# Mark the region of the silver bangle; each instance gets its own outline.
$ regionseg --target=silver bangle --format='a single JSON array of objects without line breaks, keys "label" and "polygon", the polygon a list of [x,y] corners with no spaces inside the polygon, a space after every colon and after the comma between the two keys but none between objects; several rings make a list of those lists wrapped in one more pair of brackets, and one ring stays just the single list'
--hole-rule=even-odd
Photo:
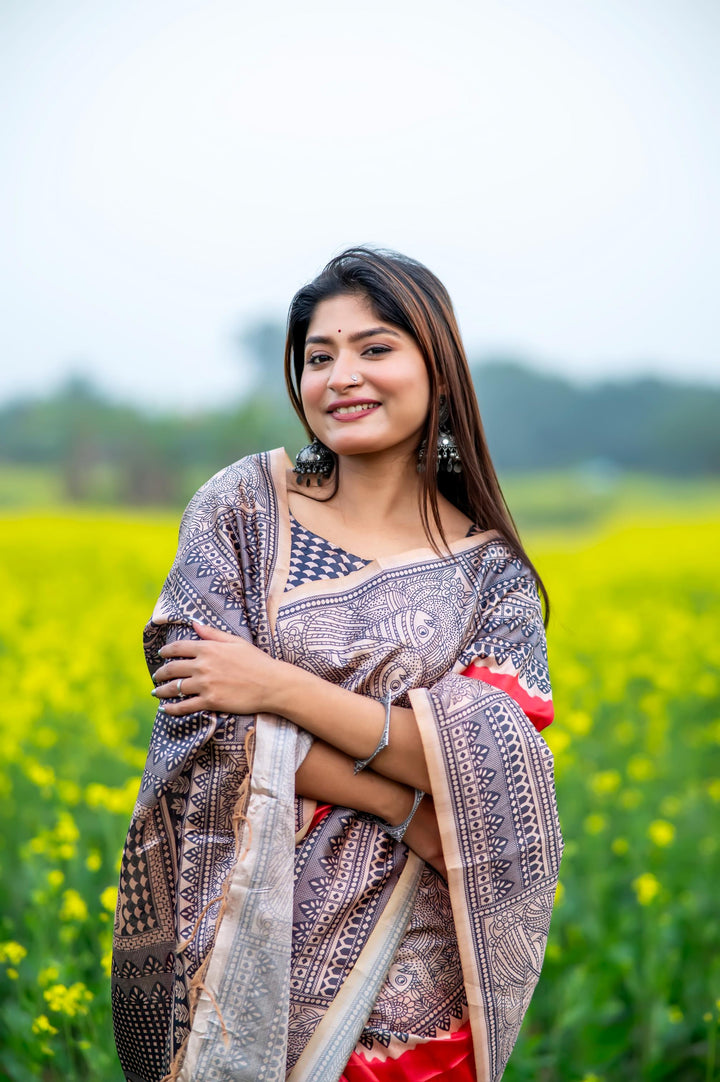
[{"label": "silver bangle", "polygon": [[374,817],[385,832],[398,842],[402,841],[404,835],[425,795],[423,791],[415,788],[415,796],[412,808],[406,819],[395,827],[377,817]]},{"label": "silver bangle", "polygon": [[385,721],[382,733],[379,741],[375,749],[369,757],[365,759],[355,761],[354,770],[354,774],[357,774],[366,768],[374,759],[378,754],[388,746],[392,700],[390,691],[388,693],[385,701]]}]

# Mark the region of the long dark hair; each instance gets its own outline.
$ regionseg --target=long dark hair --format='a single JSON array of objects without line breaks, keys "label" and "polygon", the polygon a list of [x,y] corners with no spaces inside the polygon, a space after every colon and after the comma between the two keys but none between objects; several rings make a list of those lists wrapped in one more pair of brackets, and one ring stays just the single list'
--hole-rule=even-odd
[{"label": "long dark hair", "polygon": [[[438,491],[484,530],[496,530],[533,571],[544,604],[546,624],[549,614],[549,599],[545,586],[526,553],[506,503],[489,452],[466,357],[450,297],[442,283],[424,265],[399,253],[360,246],[349,248],[331,260],[318,277],[298,290],[289,308],[285,354],[285,376],[291,403],[309,435],[313,436],[303,410],[300,389],[307,332],[316,307],[322,301],[341,295],[358,295],[368,300],[378,318],[404,330],[414,339],[425,360],[430,384],[430,405],[422,436],[427,446],[426,467],[421,476],[420,515],[426,535],[435,551],[439,551],[432,535],[431,519],[443,543],[448,547],[438,508]],[[453,434],[462,463],[462,473],[437,472],[437,444],[439,428],[439,403],[441,392],[446,398],[449,428]]]}]

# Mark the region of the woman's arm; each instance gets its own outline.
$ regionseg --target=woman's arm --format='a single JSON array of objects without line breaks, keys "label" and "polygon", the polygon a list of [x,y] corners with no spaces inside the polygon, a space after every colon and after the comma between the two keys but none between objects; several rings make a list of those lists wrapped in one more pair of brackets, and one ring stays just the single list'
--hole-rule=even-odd
[{"label": "woman's arm", "polygon": [[[374,699],[342,688],[293,665],[288,665],[289,670],[271,691],[271,711],[285,717],[345,754],[349,762],[370,757],[378,744],[384,729],[386,706]],[[372,760],[372,770],[388,778],[430,792],[430,783],[419,731],[412,709],[392,707],[388,746]]]},{"label": "woman's arm", "polygon": [[[181,700],[164,704],[168,715],[180,717],[203,710],[248,714],[263,712],[274,713],[287,718],[353,759],[365,759],[373,753],[382,735],[385,719],[385,705],[371,698],[345,689],[294,665],[274,658],[238,637],[195,623],[194,627],[201,640],[183,639],[163,647],[159,653],[165,662],[153,675],[164,682],[153,691],[160,700],[178,697],[177,680],[182,679]],[[419,732],[413,710],[392,707],[388,746],[372,760],[373,772],[429,793],[430,782]]]},{"label": "woman's arm", "polygon": [[[355,775],[353,759],[320,740],[316,739],[296,773],[296,794],[315,800],[370,813],[394,826],[403,822],[414,804],[414,789],[382,776],[369,768]],[[406,831],[403,840],[414,852],[438,871],[445,878],[447,873],[441,845],[438,825],[432,800],[426,796],[419,806]]]},{"label": "woman's arm", "polygon": [[366,812],[375,815],[394,826],[403,822],[411,810],[414,798],[414,790],[408,786],[384,777],[369,769],[357,774],[353,772],[354,760],[321,740],[315,740],[296,773],[296,794],[321,802]]}]

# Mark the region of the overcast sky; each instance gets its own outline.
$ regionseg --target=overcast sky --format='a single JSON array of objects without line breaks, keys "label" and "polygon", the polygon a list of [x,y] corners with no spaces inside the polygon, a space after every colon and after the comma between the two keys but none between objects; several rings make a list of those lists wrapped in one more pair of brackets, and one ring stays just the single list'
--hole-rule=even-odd
[{"label": "overcast sky", "polygon": [[720,179],[720,5],[714,0],[369,0],[356,4],[333,0],[247,2],[231,0],[0,0],[0,197],[0,294],[0,397],[52,389],[69,370],[85,372],[118,395],[155,406],[208,404],[239,395],[244,379],[236,332],[258,315],[284,317],[292,293],[342,247],[363,241],[396,248],[426,262],[450,288],[470,354],[511,353],[582,380],[641,371],[719,382]]}]

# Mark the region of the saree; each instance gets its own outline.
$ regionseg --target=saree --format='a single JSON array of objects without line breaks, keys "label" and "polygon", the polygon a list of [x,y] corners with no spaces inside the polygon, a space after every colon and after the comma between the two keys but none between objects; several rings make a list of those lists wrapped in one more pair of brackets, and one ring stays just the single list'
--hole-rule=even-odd
[{"label": "saree", "polygon": [[[340,578],[314,581],[286,590],[291,559],[286,456],[282,449],[242,459],[207,482],[190,502],[181,523],[177,556],[143,637],[148,668],[155,671],[161,644],[193,635],[193,619],[239,635],[271,654],[361,694],[414,708],[428,765],[447,870],[447,883],[404,845],[393,841],[372,816],[337,807],[318,820],[315,803],[294,796],[294,775],[312,740],[284,718],[203,712],[179,719],[158,710],[122,860],[114,936],[112,999],[116,1044],[127,1082],[158,1082],[165,1077],[206,1082],[319,1082],[358,1081],[375,1065],[388,1071],[412,1055],[419,1064],[436,1034],[470,1050],[478,1082],[499,1082],[540,972],[563,847],[555,803],[551,753],[538,731],[552,717],[544,634],[537,592],[529,571],[501,539],[475,534],[452,544],[450,558],[426,548],[370,563]],[[459,989],[444,973],[459,972]]]}]

